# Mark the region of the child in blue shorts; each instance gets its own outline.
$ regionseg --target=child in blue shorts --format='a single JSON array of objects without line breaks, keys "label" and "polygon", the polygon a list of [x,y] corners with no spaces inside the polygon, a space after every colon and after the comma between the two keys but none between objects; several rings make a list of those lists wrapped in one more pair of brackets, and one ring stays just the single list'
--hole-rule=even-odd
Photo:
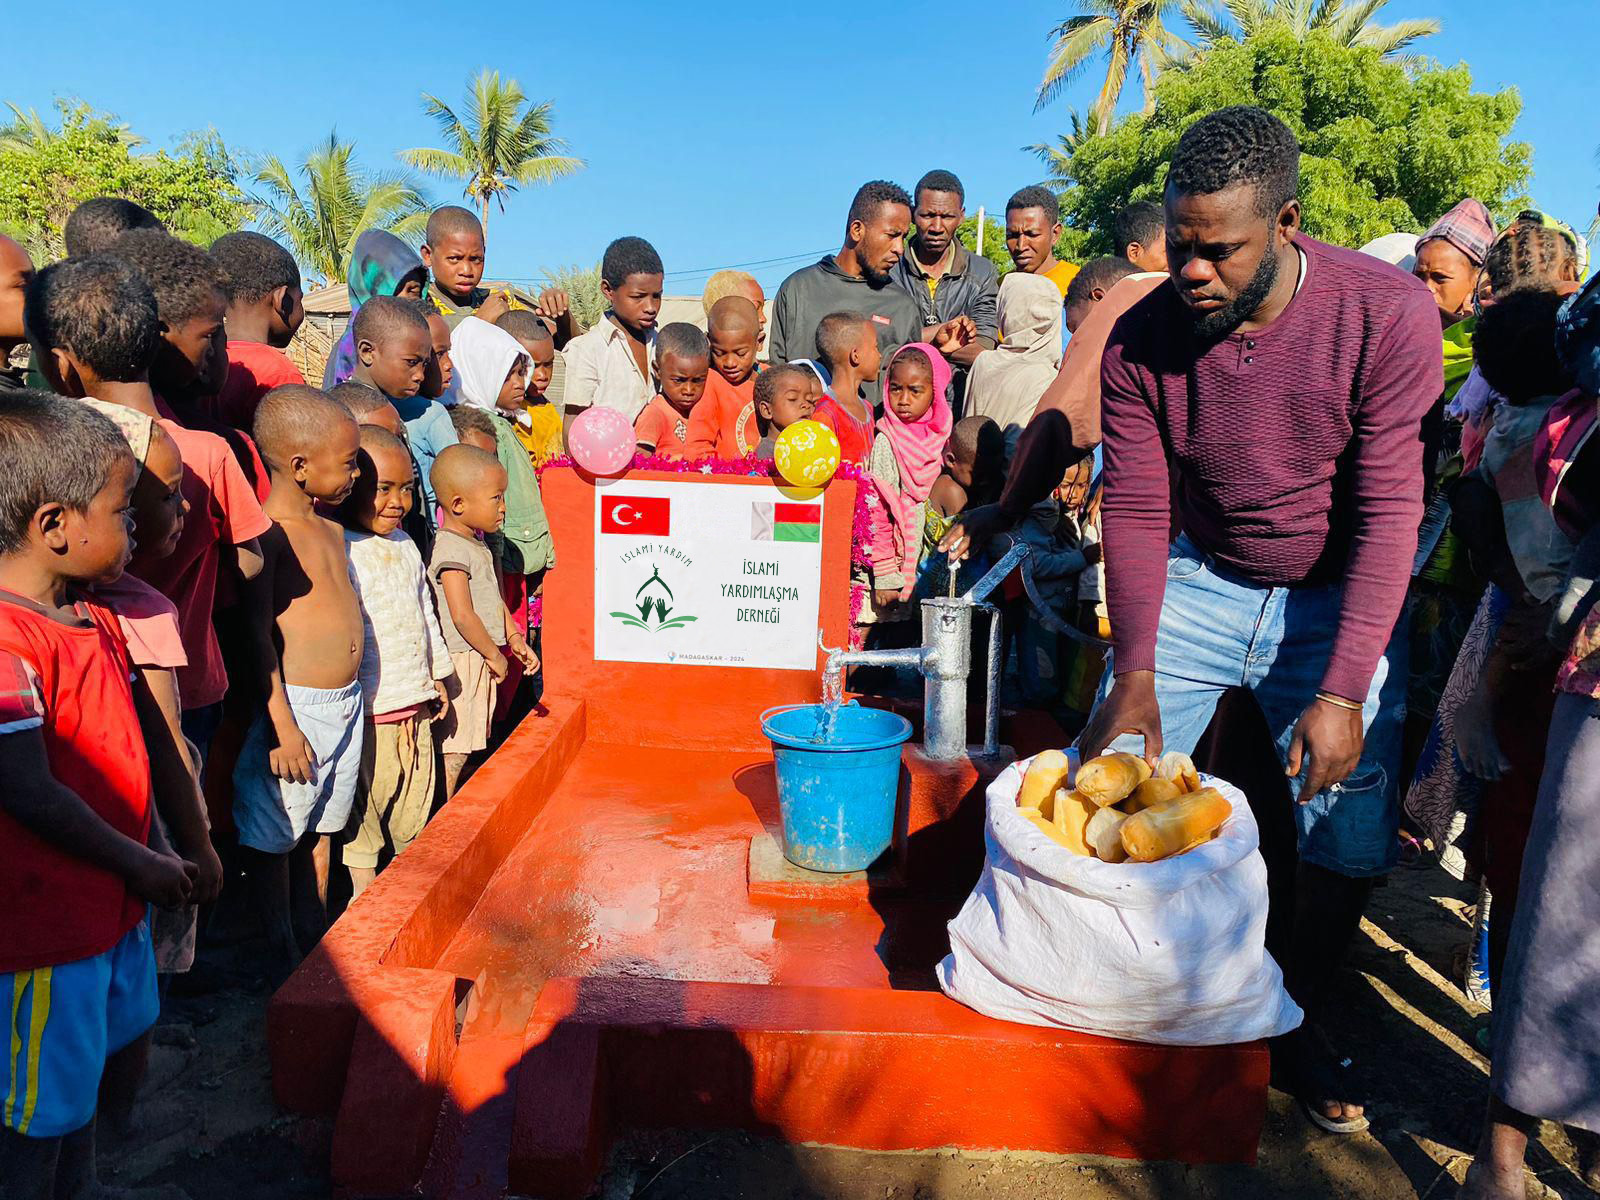
[{"label": "child in blue shorts", "polygon": [[0,1196],[75,1196],[95,1190],[94,1119],[102,1075],[145,1051],[143,1036],[158,1015],[155,965],[146,916],[149,904],[178,907],[191,895],[196,868],[174,856],[152,822],[151,765],[133,689],[130,657],[115,617],[83,589],[118,578],[131,555],[129,505],[140,468],[117,426],[88,407],[37,392],[12,393],[0,413],[0,780],[0,971],[0,1052]]}]

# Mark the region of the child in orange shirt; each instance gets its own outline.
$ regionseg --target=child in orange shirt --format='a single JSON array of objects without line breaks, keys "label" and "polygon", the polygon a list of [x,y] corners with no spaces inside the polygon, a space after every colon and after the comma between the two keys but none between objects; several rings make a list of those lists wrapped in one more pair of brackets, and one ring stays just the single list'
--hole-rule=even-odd
[{"label": "child in orange shirt", "polygon": [[692,413],[689,422],[686,457],[692,461],[706,458],[739,459],[754,454],[761,436],[755,412],[754,378],[759,335],[759,314],[754,304],[743,296],[728,296],[714,303],[708,315],[710,366],[705,394]]},{"label": "child in orange shirt", "polygon": [[675,321],[659,330],[655,353],[655,374],[661,389],[635,422],[636,438],[641,451],[675,459],[683,459],[687,452],[690,418],[707,390],[710,350],[707,336],[693,324]]}]

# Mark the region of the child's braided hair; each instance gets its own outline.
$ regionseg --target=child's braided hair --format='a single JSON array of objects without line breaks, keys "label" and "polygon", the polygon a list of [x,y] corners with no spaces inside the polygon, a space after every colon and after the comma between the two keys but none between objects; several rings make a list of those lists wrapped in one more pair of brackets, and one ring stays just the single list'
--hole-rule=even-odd
[{"label": "child's braided hair", "polygon": [[1521,222],[1512,225],[1493,245],[1485,259],[1483,274],[1494,294],[1500,295],[1522,286],[1548,286],[1552,283],[1577,280],[1577,250],[1571,240],[1559,229]]}]

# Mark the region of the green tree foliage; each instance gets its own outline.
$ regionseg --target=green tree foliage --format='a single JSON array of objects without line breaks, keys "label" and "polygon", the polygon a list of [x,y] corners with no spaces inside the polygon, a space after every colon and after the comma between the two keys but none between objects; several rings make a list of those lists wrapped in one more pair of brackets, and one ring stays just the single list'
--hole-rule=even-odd
[{"label": "green tree foliage", "polygon": [[[983,255],[996,266],[1001,278],[1015,269],[1005,245],[1005,215],[1003,207],[986,210]],[[1084,231],[1065,226],[1054,248],[1056,258],[1063,261],[1082,262],[1088,255],[1089,235]],[[976,214],[968,217],[958,228],[957,235],[963,246],[969,251],[976,251]]]},{"label": "green tree foliage", "polygon": [[416,148],[401,152],[402,159],[418,170],[463,181],[466,198],[476,201],[487,233],[490,199],[495,199],[503,213],[505,194],[524,184],[548,183],[582,169],[582,160],[564,155],[566,143],[551,132],[552,104],[529,105],[525,94],[515,79],[502,80],[498,72],[485,69],[470,81],[466,107],[460,115],[435,95],[424,93],[425,112],[437,122],[448,148]]},{"label": "green tree foliage", "polygon": [[[1004,215],[1001,211],[997,217],[996,210],[986,210],[985,221],[983,256],[994,264],[1002,277],[1014,269],[1004,244]],[[962,245],[970,252],[976,252],[977,215],[973,214],[967,217],[958,228],[957,235]]]},{"label": "green tree foliage", "polygon": [[1152,102],[1154,79],[1161,63],[1181,55],[1190,48],[1168,28],[1168,20],[1179,8],[1178,0],[1080,0],[1081,11],[1053,27],[1047,65],[1037,89],[1035,112],[1055,98],[1065,85],[1097,57],[1104,56],[1106,76],[1090,112],[1100,135],[1108,130],[1130,70],[1137,66],[1142,77],[1146,110]]},{"label": "green tree foliage", "polygon": [[1417,58],[1403,53],[1414,41],[1439,32],[1440,24],[1436,19],[1408,19],[1389,25],[1376,24],[1372,19],[1390,0],[1182,0],[1182,11],[1199,36],[1201,51],[1225,39],[1237,41],[1264,31],[1270,23],[1282,24],[1302,40],[1314,32],[1325,32],[1341,45],[1373,49],[1383,56],[1411,64]]},{"label": "green tree foliage", "polygon": [[1419,231],[1464,196],[1475,196],[1504,216],[1518,208],[1530,173],[1530,146],[1507,141],[1522,105],[1514,88],[1490,94],[1473,92],[1468,67],[1404,66],[1384,60],[1376,49],[1344,46],[1326,32],[1314,31],[1302,39],[1279,22],[1240,43],[1222,40],[1186,70],[1165,72],[1157,82],[1155,110],[1122,120],[1107,136],[1086,139],[1059,163],[1056,172],[1067,185],[1063,197],[1064,220],[1074,229],[1094,235],[1086,250],[1103,254],[1109,247],[1108,226],[1116,211],[1132,200],[1159,199],[1168,161],[1181,133],[1202,116],[1230,104],[1258,104],[1280,117],[1294,130],[1302,146],[1300,193],[1307,232],[1333,243],[1354,246],[1391,231]]},{"label": "green tree foliage", "polygon": [[345,281],[355,237],[369,228],[385,229],[413,242],[420,240],[427,220],[427,204],[419,191],[404,175],[366,172],[354,161],[354,143],[341,141],[335,132],[292,168],[273,155],[262,159],[253,177],[257,192],[251,197],[257,223],[265,234],[285,242],[307,274],[330,284]]},{"label": "green tree foliage", "polygon": [[156,214],[175,234],[205,245],[222,233],[242,227],[250,213],[236,181],[237,168],[228,150],[215,131],[188,136],[175,150],[138,153],[143,141],[108,114],[99,113],[80,101],[58,101],[59,124],[53,126],[36,112],[9,105],[13,119],[0,128],[0,229],[19,240],[39,263],[62,257],[65,219],[81,201],[110,194],[135,201]]}]

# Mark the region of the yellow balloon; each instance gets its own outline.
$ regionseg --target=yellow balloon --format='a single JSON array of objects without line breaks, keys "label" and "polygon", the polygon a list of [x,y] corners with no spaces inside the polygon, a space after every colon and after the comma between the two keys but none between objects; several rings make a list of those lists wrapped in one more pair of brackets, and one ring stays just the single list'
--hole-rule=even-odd
[{"label": "yellow balloon", "polygon": [[840,465],[841,453],[839,441],[832,429],[818,421],[807,419],[796,422],[780,433],[775,442],[774,457],[778,471],[787,482],[798,487],[819,487],[831,480]]}]

